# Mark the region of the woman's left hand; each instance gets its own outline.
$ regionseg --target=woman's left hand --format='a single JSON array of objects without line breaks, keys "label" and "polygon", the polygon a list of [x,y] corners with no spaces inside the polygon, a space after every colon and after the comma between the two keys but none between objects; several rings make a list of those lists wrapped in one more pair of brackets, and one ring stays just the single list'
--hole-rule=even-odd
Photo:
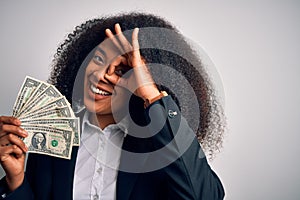
[{"label": "woman's left hand", "polygon": [[109,66],[108,71],[105,75],[105,78],[115,85],[123,87],[131,91],[136,95],[140,97],[145,101],[147,99],[151,99],[159,95],[160,93],[154,82],[152,77],[144,61],[141,56],[139,48],[138,35],[139,29],[137,28],[134,29],[132,35],[132,44],[127,40],[123,33],[119,24],[115,24],[115,29],[116,35],[113,34],[110,29],[106,29],[106,34],[108,38],[112,41],[114,45],[122,54],[112,61]]}]

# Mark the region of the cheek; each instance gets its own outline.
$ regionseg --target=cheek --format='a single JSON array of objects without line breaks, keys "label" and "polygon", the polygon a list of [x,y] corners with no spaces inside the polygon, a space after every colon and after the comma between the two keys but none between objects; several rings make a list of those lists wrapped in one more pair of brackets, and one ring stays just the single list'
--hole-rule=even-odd
[{"label": "cheek", "polygon": [[127,90],[123,88],[118,87],[116,88],[115,89],[115,95],[112,96],[112,110],[115,111],[119,111],[120,109],[124,110],[128,109],[127,106],[128,108],[129,101],[132,94],[132,93]]},{"label": "cheek", "polygon": [[88,78],[86,73],[84,79],[83,83],[84,85],[83,84],[84,92],[85,94],[86,92],[86,90],[88,86]]},{"label": "cheek", "polygon": [[94,107],[94,103],[91,98],[90,98],[88,93],[89,91],[88,76],[86,72],[85,74],[83,84],[83,102],[86,107],[90,107],[90,108]]},{"label": "cheek", "polygon": [[84,96],[85,96],[88,90],[89,86],[89,78],[91,75],[95,70],[95,68],[92,62],[90,62],[86,68],[84,76],[83,84]]},{"label": "cheek", "polygon": [[84,101],[85,103],[88,93],[88,84],[86,76],[84,79],[84,81],[83,85],[84,83],[83,88],[83,95]]}]

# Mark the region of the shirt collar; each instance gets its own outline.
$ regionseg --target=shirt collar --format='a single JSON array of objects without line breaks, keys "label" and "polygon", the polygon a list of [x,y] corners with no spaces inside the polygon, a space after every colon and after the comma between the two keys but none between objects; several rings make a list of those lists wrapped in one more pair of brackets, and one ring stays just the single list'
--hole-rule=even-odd
[{"label": "shirt collar", "polygon": [[103,130],[99,127],[91,123],[89,119],[92,114],[92,113],[87,110],[86,109],[82,120],[82,130],[85,130],[90,128],[95,129],[101,130],[99,131],[102,132],[107,129],[114,129],[118,128],[119,129],[124,133],[124,136],[125,138],[128,133],[128,129],[130,117],[129,116],[125,116],[120,122],[116,124],[112,124],[108,126]]},{"label": "shirt collar", "polygon": [[129,115],[126,115],[118,124],[117,122],[118,127],[124,132],[124,136],[125,138],[128,133],[128,131],[130,120],[130,119]]}]

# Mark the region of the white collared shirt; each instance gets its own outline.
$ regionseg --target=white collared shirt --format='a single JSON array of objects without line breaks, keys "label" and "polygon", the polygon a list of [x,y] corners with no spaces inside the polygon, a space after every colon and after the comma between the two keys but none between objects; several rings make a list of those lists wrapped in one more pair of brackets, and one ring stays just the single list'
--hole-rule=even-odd
[{"label": "white collared shirt", "polygon": [[112,200],[116,199],[116,183],[121,153],[121,149],[125,135],[121,128],[116,123],[108,126],[102,130],[97,126],[93,125],[89,121],[90,114],[87,110],[83,118],[82,126],[81,143],[78,152],[75,169],[73,191],[73,199],[78,200],[95,200],[99,199],[104,200]]}]

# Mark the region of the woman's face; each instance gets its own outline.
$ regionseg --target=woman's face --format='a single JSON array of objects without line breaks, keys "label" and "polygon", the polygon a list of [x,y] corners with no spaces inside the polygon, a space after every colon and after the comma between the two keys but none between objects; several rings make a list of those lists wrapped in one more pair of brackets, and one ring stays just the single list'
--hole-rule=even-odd
[{"label": "woman's face", "polygon": [[[103,42],[97,46],[87,67],[85,72],[84,85],[84,103],[86,107],[89,111],[93,112],[99,115],[112,115],[112,110],[117,111],[123,106],[124,101],[125,97],[128,93],[124,88],[111,84],[106,78],[105,80],[105,75],[108,71],[110,65],[119,55],[118,50],[114,46],[110,40],[107,39]],[[122,65],[116,68],[115,73],[122,73]],[[114,106],[114,108],[111,107]]]}]

